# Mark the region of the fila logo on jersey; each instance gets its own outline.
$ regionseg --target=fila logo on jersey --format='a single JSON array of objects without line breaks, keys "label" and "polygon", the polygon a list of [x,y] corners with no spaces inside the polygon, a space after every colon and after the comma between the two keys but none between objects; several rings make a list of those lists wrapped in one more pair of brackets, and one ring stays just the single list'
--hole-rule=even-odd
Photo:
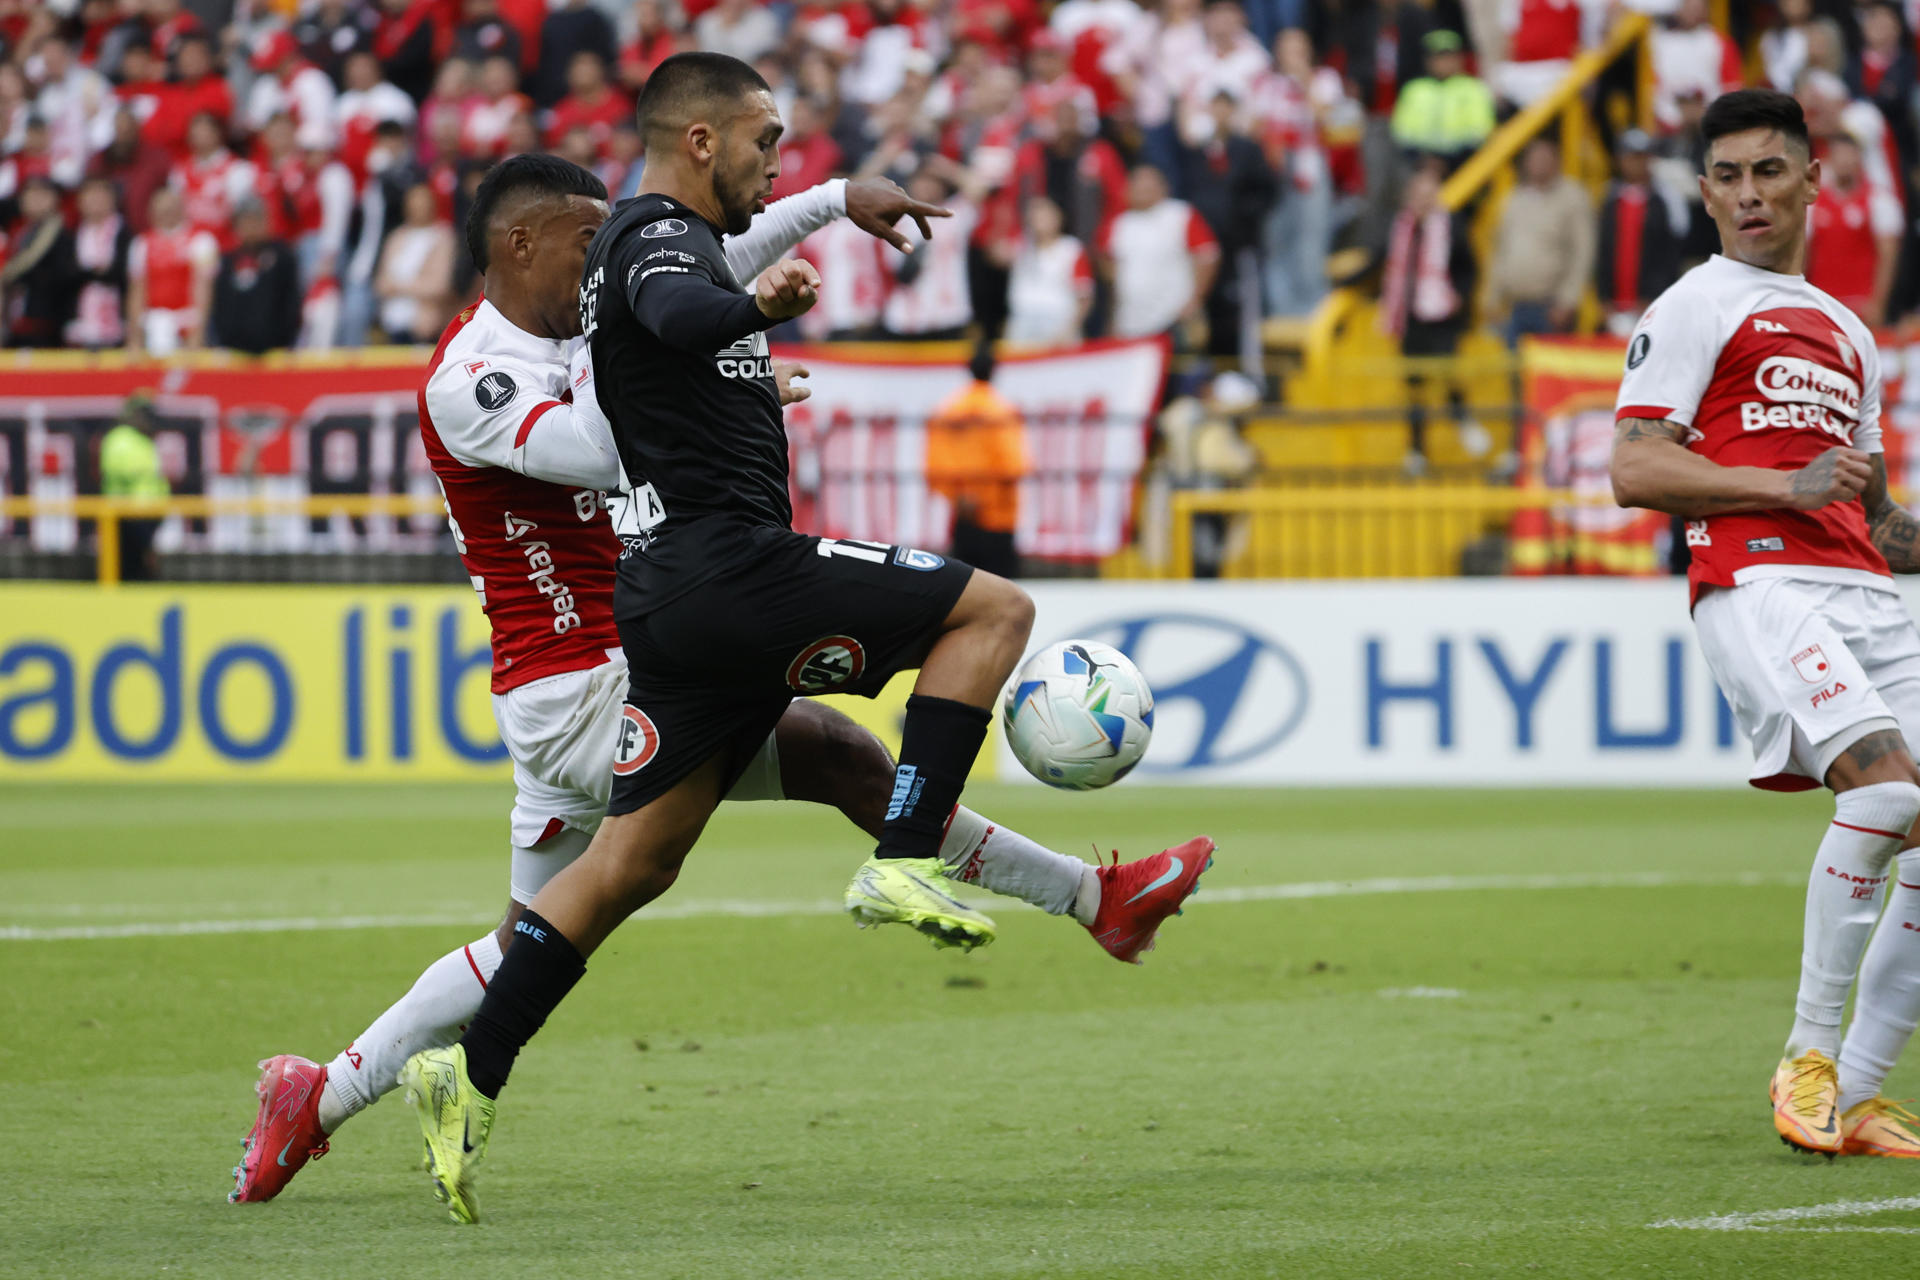
[{"label": "fila logo on jersey", "polygon": [[817,694],[848,686],[857,681],[864,672],[865,662],[864,648],[856,639],[841,634],[819,639],[803,648],[787,669],[786,680],[790,688],[802,694]]},{"label": "fila logo on jersey", "polygon": [[481,378],[475,385],[475,399],[482,409],[489,412],[497,411],[511,402],[518,395],[518,385],[505,371],[496,370]]},{"label": "fila logo on jersey", "polygon": [[646,714],[631,704],[625,704],[623,709],[616,739],[613,773],[618,776],[628,776],[645,767],[657,754],[660,743],[660,736],[656,726]]},{"label": "fila logo on jersey", "polygon": [[669,237],[685,233],[688,228],[684,221],[672,218],[657,220],[643,227],[640,232],[642,238],[653,239]]},{"label": "fila logo on jersey", "polygon": [[1753,321],[1754,331],[1762,333],[1786,333],[1791,332],[1786,325],[1756,317]]},{"label": "fila logo on jersey", "polygon": [[1820,645],[1814,644],[1793,655],[1791,661],[1796,672],[1804,682],[1817,685],[1826,683],[1830,676],[1831,666]]},{"label": "fila logo on jersey", "polygon": [[1813,708],[1817,709],[1822,703],[1830,700],[1847,691],[1848,687],[1843,683],[1837,683],[1829,688],[1824,689],[1812,696],[1810,701]]},{"label": "fila logo on jersey", "polygon": [[723,351],[716,353],[716,371],[725,377],[748,380],[770,378],[774,375],[766,335],[761,331],[739,339]]}]

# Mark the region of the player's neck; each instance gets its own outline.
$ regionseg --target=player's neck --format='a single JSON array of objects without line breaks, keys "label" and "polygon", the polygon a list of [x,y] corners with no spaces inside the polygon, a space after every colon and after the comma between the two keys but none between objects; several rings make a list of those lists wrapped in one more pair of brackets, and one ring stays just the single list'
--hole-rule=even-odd
[{"label": "player's neck", "polygon": [[1721,256],[1731,261],[1760,270],[1791,276],[1803,276],[1805,272],[1806,244],[1803,240],[1775,261],[1753,261],[1737,253],[1733,246],[1722,241]]},{"label": "player's neck", "polygon": [[563,339],[548,332],[548,328],[522,293],[508,280],[483,280],[483,295],[509,323],[531,336],[549,341],[562,341]]},{"label": "player's neck", "polygon": [[687,173],[676,164],[647,164],[635,195],[659,194],[672,199],[700,217],[723,234],[727,219],[710,184],[701,184],[694,175]]}]

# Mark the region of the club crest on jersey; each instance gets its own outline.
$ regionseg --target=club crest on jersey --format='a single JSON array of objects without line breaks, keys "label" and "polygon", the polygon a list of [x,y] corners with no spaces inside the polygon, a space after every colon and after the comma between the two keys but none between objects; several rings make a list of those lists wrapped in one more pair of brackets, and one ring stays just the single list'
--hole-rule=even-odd
[{"label": "club crest on jersey", "polygon": [[1791,661],[1796,672],[1805,683],[1819,685],[1827,683],[1831,673],[1831,665],[1820,644],[1814,644],[1793,655]]},{"label": "club crest on jersey", "polygon": [[626,777],[645,767],[657,754],[660,743],[660,735],[655,725],[645,713],[629,703],[623,706],[616,742],[613,774]]},{"label": "club crest on jersey", "polygon": [[487,412],[494,412],[511,403],[518,393],[518,386],[514,379],[503,371],[496,370],[481,377],[475,385],[475,398],[480,407]]},{"label": "club crest on jersey", "polygon": [[1856,368],[1858,360],[1856,350],[1846,337],[1836,330],[1832,334],[1836,349],[1847,369],[1852,370]]},{"label": "club crest on jersey", "polygon": [[929,573],[940,568],[945,564],[944,558],[932,552],[902,546],[896,549],[893,558],[895,564],[902,567]]},{"label": "club crest on jersey", "polygon": [[641,238],[654,239],[663,238],[683,234],[689,229],[684,221],[674,218],[666,218],[650,223],[640,229]]},{"label": "club crest on jersey", "polygon": [[816,640],[801,650],[787,669],[786,680],[790,688],[802,694],[819,694],[846,687],[857,681],[864,672],[865,660],[864,648],[856,639],[844,635],[833,635]]},{"label": "club crest on jersey", "polygon": [[758,332],[739,339],[715,355],[716,371],[725,377],[744,380],[755,380],[773,377],[773,369],[768,343],[764,332]]}]

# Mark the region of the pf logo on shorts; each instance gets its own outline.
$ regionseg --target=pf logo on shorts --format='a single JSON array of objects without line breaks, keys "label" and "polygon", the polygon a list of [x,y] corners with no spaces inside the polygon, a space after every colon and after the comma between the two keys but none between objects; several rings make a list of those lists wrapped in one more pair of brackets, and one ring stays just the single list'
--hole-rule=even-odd
[{"label": "pf logo on shorts", "polygon": [[1825,684],[1831,679],[1831,665],[1819,644],[1815,644],[1793,655],[1791,660],[1795,670],[1802,680],[1809,684]]},{"label": "pf logo on shorts", "polygon": [[655,725],[641,710],[627,703],[622,710],[615,747],[613,773],[618,776],[630,775],[645,767],[656,755],[659,747],[660,735]]},{"label": "pf logo on shorts", "polygon": [[786,680],[789,687],[802,694],[817,694],[843,688],[856,682],[864,672],[865,656],[863,646],[851,636],[833,635],[814,641],[801,650],[787,669]]}]

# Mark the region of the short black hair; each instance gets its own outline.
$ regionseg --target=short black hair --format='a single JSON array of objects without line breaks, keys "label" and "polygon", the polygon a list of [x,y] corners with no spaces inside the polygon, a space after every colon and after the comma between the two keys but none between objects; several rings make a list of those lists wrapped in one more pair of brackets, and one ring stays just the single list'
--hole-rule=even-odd
[{"label": "short black hair", "polygon": [[1801,105],[1793,96],[1768,89],[1741,89],[1721,95],[1708,106],[1701,120],[1702,137],[1708,153],[1715,141],[1724,136],[1755,129],[1776,131],[1797,145],[1803,153],[1810,153],[1809,133]]},{"label": "short black hair", "polygon": [[465,226],[466,243],[477,270],[484,274],[488,268],[487,229],[502,201],[525,192],[548,196],[581,196],[605,201],[609,196],[605,184],[592,172],[561,157],[543,153],[523,153],[500,162],[485,174],[476,192]]},{"label": "short black hair", "polygon": [[766,80],[748,63],[724,54],[700,51],[674,54],[661,62],[649,76],[636,105],[636,117],[641,133],[650,139],[654,134],[680,130],[717,101],[733,101],[751,92],[770,90]]}]

